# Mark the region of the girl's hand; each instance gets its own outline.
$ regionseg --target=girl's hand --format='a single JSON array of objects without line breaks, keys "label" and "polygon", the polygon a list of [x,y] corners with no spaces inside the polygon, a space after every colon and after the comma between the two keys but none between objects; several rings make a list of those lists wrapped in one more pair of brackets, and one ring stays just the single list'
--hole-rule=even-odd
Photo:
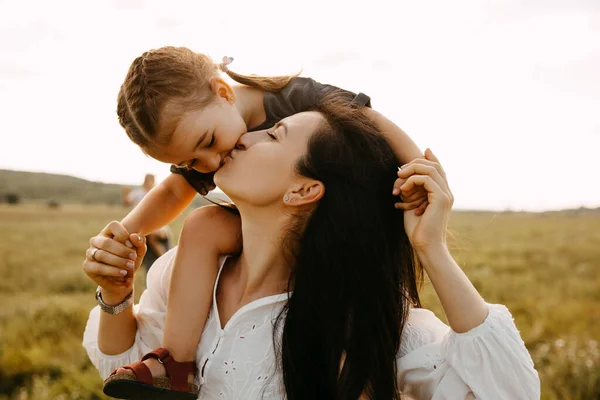
[{"label": "girl's hand", "polygon": [[200,182],[195,183],[195,186],[198,192],[203,196],[209,195],[208,194],[208,193],[216,188],[216,186],[213,179],[214,173],[209,173],[211,174],[204,174],[206,175],[205,179],[204,179]]},{"label": "girl's hand", "polygon": [[140,266],[146,251],[145,238],[134,234],[129,234],[120,222],[113,221],[106,226],[99,235],[90,239],[90,246],[86,252],[86,258],[83,264],[83,270],[93,281],[103,288],[103,294],[107,292],[114,297],[125,296],[132,290],[133,278],[136,270]]},{"label": "girl's hand", "polygon": [[422,215],[416,215],[411,211],[405,211],[404,218],[405,229],[411,243],[417,252],[421,252],[446,245],[446,232],[451,209],[454,202],[454,198],[448,184],[445,172],[437,159],[429,148],[425,152],[425,159],[416,159],[407,164],[399,171],[398,176],[406,181],[400,187],[403,198],[413,192],[415,188],[420,187],[426,190],[428,204]]},{"label": "girl's hand", "polygon": [[406,182],[406,179],[400,178],[400,171],[398,171],[399,177],[395,182],[393,188],[393,195],[397,195],[401,197],[402,202],[395,203],[395,207],[405,211],[414,210],[414,214],[418,216],[422,215],[427,207],[428,203],[428,193],[424,187],[416,186],[411,190],[405,193],[401,191],[400,187]]},{"label": "girl's hand", "polygon": [[188,184],[192,186],[197,192],[203,196],[205,196],[211,191],[216,188],[214,181],[214,176],[215,172],[204,173],[188,167],[180,167],[173,165],[171,168],[171,172],[177,173],[181,175],[186,178]]}]

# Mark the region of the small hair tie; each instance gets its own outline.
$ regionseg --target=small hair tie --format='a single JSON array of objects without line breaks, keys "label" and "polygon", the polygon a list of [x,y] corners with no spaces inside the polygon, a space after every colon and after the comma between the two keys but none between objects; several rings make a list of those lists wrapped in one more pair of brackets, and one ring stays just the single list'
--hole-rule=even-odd
[{"label": "small hair tie", "polygon": [[234,61],[234,59],[233,57],[225,56],[222,59],[222,63],[218,65],[223,72],[227,72],[228,71],[228,67],[226,67]]}]

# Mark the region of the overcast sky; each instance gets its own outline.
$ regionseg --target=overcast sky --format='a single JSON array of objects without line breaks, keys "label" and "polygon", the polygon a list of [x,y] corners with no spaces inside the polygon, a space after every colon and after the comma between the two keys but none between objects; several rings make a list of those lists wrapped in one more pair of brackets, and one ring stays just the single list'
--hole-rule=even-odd
[{"label": "overcast sky", "polygon": [[146,172],[153,172],[161,179],[168,175],[168,166],[148,158],[127,139],[116,118],[116,94],[132,60],[146,50],[166,45],[185,46],[219,60],[224,54],[236,58],[230,69],[241,73],[282,74],[298,72],[322,82],[371,95],[374,108],[384,113],[412,136],[421,148],[430,147],[438,154],[449,176],[458,208],[540,210],[600,205],[598,153],[600,149],[600,2],[579,0],[425,1],[239,1],[92,1],[58,0],[52,1],[0,0],[0,168],[62,173],[97,181],[140,184]]}]

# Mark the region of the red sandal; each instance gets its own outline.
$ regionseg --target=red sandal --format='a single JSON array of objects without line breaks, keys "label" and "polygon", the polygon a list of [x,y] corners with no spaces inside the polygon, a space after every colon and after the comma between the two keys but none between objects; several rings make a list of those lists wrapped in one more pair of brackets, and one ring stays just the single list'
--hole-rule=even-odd
[{"label": "red sandal", "polygon": [[[115,370],[104,382],[103,392],[109,396],[121,399],[142,400],[150,399],[163,400],[194,400],[198,398],[199,389],[190,378],[190,374],[196,375],[196,362],[176,362],[166,348],[158,348],[147,354],[140,361],[121,367],[134,372],[130,374],[117,374]],[[166,372],[166,377],[152,377],[150,370],[142,361],[154,358],[164,365]]]}]

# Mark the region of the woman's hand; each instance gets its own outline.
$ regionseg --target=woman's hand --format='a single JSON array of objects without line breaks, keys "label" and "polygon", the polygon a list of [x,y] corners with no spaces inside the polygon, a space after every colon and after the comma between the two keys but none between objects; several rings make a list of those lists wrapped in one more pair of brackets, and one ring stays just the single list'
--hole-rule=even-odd
[{"label": "woman's hand", "polygon": [[448,185],[446,175],[439,161],[428,148],[425,152],[425,159],[416,159],[403,166],[397,176],[405,181],[400,187],[403,198],[419,187],[424,188],[427,192],[427,205],[422,215],[418,215],[414,212],[405,210],[404,219],[406,232],[415,250],[419,252],[446,246],[446,232],[449,218],[454,199]]},{"label": "woman's hand", "polygon": [[135,272],[140,266],[146,251],[145,238],[128,232],[119,222],[113,221],[106,226],[98,235],[90,239],[90,246],[86,252],[86,258],[83,264],[83,270],[93,281],[103,288],[103,296],[106,294],[113,298],[124,297],[131,292]]},{"label": "woman's hand", "polygon": [[488,307],[466,275],[452,257],[446,245],[446,231],[454,198],[449,188],[446,175],[438,160],[428,148],[425,152],[425,159],[417,159],[402,167],[398,174],[400,178],[405,180],[401,187],[403,193],[411,190],[416,187],[422,187],[427,190],[428,200],[428,205],[423,215],[417,217],[413,211],[404,211],[404,223],[406,232],[428,277],[440,300],[450,326],[454,332],[461,333],[467,332],[483,323],[488,314]]}]

